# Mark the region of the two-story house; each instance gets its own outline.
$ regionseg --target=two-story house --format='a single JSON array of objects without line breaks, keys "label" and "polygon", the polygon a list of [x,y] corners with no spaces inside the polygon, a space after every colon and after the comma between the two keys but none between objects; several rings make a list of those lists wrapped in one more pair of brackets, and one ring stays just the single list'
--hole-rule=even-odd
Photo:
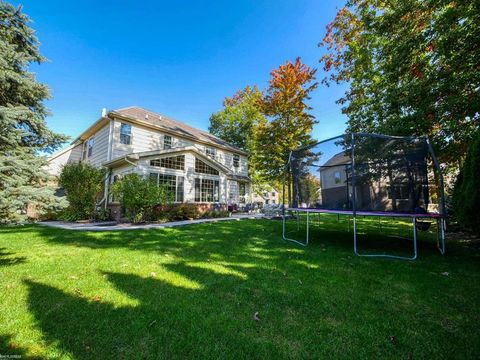
[{"label": "two-story house", "polygon": [[105,194],[101,205],[118,210],[118,203],[108,195],[110,185],[127,173],[134,172],[154,180],[159,184],[166,184],[175,195],[175,202],[198,203],[200,208],[211,208],[215,203],[223,205],[247,203],[250,196],[251,180],[248,175],[248,154],[213,135],[168,117],[135,106],[107,112],[105,109],[100,118],[71,143],[69,147],[53,155],[49,160],[49,173],[58,176],[63,165],[70,162],[86,162],[97,167],[104,167],[108,169],[108,175],[105,180]]}]

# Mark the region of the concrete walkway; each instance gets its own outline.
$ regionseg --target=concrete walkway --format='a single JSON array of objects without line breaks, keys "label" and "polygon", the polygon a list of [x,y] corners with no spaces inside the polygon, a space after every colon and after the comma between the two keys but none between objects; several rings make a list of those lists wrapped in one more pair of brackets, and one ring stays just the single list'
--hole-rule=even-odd
[{"label": "concrete walkway", "polygon": [[136,224],[124,223],[118,224],[114,222],[83,223],[55,221],[48,221],[38,222],[39,225],[70,230],[95,231],[127,230],[158,228],[165,228],[196,224],[224,221],[228,221],[246,219],[256,219],[266,217],[262,214],[235,214],[230,217],[190,220],[162,223],[140,224]]}]

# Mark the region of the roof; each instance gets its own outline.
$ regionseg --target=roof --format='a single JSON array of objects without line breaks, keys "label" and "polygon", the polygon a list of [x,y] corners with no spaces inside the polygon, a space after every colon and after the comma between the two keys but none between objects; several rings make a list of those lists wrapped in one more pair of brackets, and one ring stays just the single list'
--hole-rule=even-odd
[{"label": "roof", "polygon": [[343,152],[338,153],[333,156],[322,165],[322,167],[332,166],[345,165],[351,163],[351,161],[350,157],[345,154],[345,152],[341,151]]},{"label": "roof", "polygon": [[111,111],[108,115],[118,115],[146,123],[174,133],[181,137],[198,140],[223,148],[236,152],[247,154],[244,151],[213,135],[205,131],[200,130],[174,119],[151,111],[137,106],[129,107]]}]

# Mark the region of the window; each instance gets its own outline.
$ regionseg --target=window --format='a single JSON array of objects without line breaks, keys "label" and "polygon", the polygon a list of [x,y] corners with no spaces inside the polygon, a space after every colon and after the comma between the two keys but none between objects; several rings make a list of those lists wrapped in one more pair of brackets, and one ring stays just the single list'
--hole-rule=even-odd
[{"label": "window", "polygon": [[171,149],[172,147],[172,137],[168,135],[164,135],[164,149]]},{"label": "window", "polygon": [[84,142],[83,155],[83,159],[86,159],[92,156],[93,153],[94,139],[93,137]]},{"label": "window", "polygon": [[150,173],[150,179],[155,182],[160,186],[164,186],[169,193],[173,201],[178,202],[184,202],[184,177],[180,176],[164,174],[154,173]]},{"label": "window", "polygon": [[131,133],[132,135],[132,129],[130,124],[125,123],[121,123],[120,130],[120,142],[121,144],[130,145],[131,143],[132,138]]},{"label": "window", "polygon": [[197,173],[213,175],[219,175],[219,172],[215,169],[197,158],[195,158],[195,172]]},{"label": "window", "polygon": [[388,196],[389,199],[406,200],[410,199],[409,198],[409,188],[408,184],[393,184],[390,186],[390,190]]},{"label": "window", "polygon": [[219,181],[217,180],[204,179],[196,178],[195,181],[195,198],[194,198],[196,202],[219,202]]},{"label": "window", "polygon": [[233,157],[233,166],[236,168],[240,167],[239,166],[240,158],[238,154],[234,154]]},{"label": "window", "polygon": [[206,148],[206,152],[207,156],[212,157],[210,158],[215,159],[216,157],[216,150],[215,148],[207,147]]},{"label": "window", "polygon": [[160,167],[169,169],[180,170],[184,170],[185,166],[185,156],[183,155],[178,155],[180,156],[169,157],[157,159],[154,159],[150,161],[150,165],[156,167]]},{"label": "window", "polygon": [[275,192],[271,192],[271,196],[274,197],[276,196],[276,193]]},{"label": "window", "polygon": [[239,195],[239,202],[241,203],[245,203],[246,201],[245,196],[246,198],[246,184],[244,183],[238,183]]},{"label": "window", "polygon": [[340,184],[341,182],[341,175],[340,171],[335,171],[334,176],[334,183],[336,184]]}]

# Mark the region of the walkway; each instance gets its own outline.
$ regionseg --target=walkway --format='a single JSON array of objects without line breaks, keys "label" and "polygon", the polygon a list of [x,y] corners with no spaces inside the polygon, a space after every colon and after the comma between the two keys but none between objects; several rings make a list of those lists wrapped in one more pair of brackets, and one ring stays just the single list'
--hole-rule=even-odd
[{"label": "walkway", "polygon": [[45,221],[37,223],[40,225],[70,230],[95,231],[126,230],[142,229],[175,227],[180,226],[213,222],[238,220],[245,219],[253,219],[264,218],[264,214],[235,214],[230,217],[189,220],[161,223],[139,224],[121,223],[111,222],[85,223],[66,222],[58,221]]}]

